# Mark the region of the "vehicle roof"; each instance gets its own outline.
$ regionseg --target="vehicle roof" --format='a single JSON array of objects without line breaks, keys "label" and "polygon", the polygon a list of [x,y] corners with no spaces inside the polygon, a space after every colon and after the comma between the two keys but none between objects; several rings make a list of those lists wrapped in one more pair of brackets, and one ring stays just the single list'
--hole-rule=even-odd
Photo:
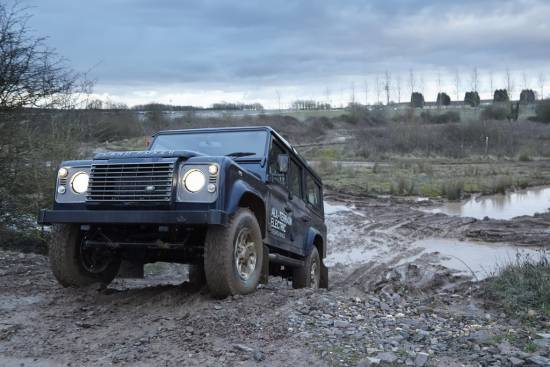
[{"label": "vehicle roof", "polygon": [[322,183],[321,178],[317,174],[310,166],[307,162],[286,139],[282,137],[279,133],[269,126],[246,126],[244,127],[231,127],[209,128],[180,129],[174,130],[166,130],[160,131],[152,135],[152,137],[156,137],[158,135],[167,135],[187,133],[213,132],[246,131],[268,131],[279,139],[292,153],[300,162],[318,181]]}]

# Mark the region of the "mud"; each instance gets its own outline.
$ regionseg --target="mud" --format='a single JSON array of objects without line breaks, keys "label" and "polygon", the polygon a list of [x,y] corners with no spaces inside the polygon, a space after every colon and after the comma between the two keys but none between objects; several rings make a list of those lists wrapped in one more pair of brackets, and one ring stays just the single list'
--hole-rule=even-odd
[{"label": "mud", "polygon": [[[327,261],[330,266],[331,290],[293,290],[286,281],[275,278],[252,295],[213,300],[204,289],[196,289],[187,282],[186,268],[162,264],[148,265],[144,280],[117,280],[107,288],[63,289],[54,280],[44,255],[0,251],[0,366],[114,365],[219,366],[358,365],[386,364],[395,365],[486,365],[507,366],[519,360],[525,365],[543,365],[532,361],[547,361],[550,346],[527,352],[521,341],[537,337],[533,332],[547,335],[550,325],[542,323],[529,329],[496,310],[484,307],[476,292],[484,270],[492,264],[488,249],[510,257],[520,248],[534,255],[548,241],[550,214],[544,214],[507,220],[481,220],[431,213],[426,210],[441,204],[428,200],[381,198],[362,198],[332,193],[327,196],[327,221],[330,244]],[[500,336],[514,332],[514,344],[502,345]]]}]

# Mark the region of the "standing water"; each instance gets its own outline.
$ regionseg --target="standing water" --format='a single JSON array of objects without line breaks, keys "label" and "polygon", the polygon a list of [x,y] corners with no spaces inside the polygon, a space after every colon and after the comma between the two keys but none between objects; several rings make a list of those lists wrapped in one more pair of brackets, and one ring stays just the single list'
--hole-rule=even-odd
[{"label": "standing water", "polygon": [[534,188],[512,192],[503,195],[477,196],[465,201],[459,202],[448,202],[442,207],[430,210],[433,213],[442,213],[454,216],[471,217],[481,219],[488,217],[494,219],[510,219],[518,216],[527,215],[531,215],[548,211],[550,207],[550,187],[543,187],[539,188]]}]

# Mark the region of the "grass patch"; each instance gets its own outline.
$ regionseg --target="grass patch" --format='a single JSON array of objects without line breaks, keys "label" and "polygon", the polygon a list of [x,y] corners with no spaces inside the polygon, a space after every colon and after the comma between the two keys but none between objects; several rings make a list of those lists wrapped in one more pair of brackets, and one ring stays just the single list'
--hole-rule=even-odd
[{"label": "grass patch", "polygon": [[540,258],[534,259],[528,256],[522,256],[518,255],[514,261],[501,267],[485,284],[487,297],[500,306],[508,313],[522,319],[526,319],[533,315],[537,315],[548,320],[550,316],[550,277],[550,259],[547,254],[541,253]]}]

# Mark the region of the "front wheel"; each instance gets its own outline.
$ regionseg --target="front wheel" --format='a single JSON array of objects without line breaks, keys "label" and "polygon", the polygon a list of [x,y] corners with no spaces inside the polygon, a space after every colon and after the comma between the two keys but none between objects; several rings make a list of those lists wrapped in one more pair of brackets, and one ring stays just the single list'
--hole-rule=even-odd
[{"label": "front wheel", "polygon": [[322,268],[319,254],[317,248],[313,247],[309,255],[305,258],[304,265],[299,267],[294,268],[293,275],[293,288],[311,288],[316,289],[320,287],[321,281],[321,276]]},{"label": "front wheel", "polygon": [[263,259],[263,243],[260,228],[255,216],[249,209],[240,208],[232,217],[226,226],[214,226],[208,229],[205,242],[204,267],[207,284],[211,294],[215,297],[221,298],[238,294],[247,294],[255,291],[260,279]]},{"label": "front wheel", "polygon": [[85,237],[81,233],[79,225],[75,224],[54,225],[49,246],[49,256],[51,269],[58,282],[65,287],[84,287],[96,283],[108,284],[114,279],[118,272],[120,267],[120,258],[112,253],[108,249],[96,248],[90,248],[86,249],[84,246]]}]

